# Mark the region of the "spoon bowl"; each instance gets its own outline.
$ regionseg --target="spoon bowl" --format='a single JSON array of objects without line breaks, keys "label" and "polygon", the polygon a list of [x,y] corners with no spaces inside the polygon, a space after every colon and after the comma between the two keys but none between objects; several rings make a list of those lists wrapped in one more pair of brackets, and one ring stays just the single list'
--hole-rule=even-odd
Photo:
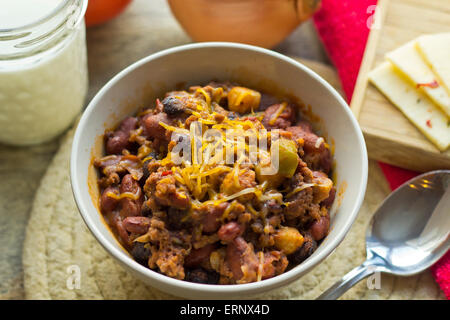
[{"label": "spoon bowl", "polygon": [[356,283],[375,272],[383,272],[401,276],[407,276],[416,274],[428,268],[443,256],[450,248],[450,170],[439,170],[420,175],[406,182],[384,200],[373,216],[366,233],[366,240],[367,260],[360,266],[352,270],[338,282],[322,294],[318,299],[336,299]]}]

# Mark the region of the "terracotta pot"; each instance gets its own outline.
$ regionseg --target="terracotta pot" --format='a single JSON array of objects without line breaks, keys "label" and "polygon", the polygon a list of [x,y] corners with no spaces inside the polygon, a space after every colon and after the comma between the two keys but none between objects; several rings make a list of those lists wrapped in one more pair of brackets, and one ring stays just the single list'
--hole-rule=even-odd
[{"label": "terracotta pot", "polygon": [[320,6],[320,0],[168,0],[172,11],[179,22],[194,41],[228,41],[245,43],[269,48],[278,44],[294,30],[298,25],[312,16]]}]

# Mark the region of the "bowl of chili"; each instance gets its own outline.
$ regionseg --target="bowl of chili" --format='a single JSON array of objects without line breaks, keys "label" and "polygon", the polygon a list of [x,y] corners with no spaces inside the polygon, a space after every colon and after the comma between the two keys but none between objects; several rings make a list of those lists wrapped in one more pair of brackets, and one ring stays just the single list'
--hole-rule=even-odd
[{"label": "bowl of chili", "polygon": [[[82,217],[97,240],[119,263],[143,281],[168,293],[189,298],[227,298],[256,294],[291,283],[315,267],[333,251],[344,238],[355,219],[364,197],[367,179],[367,152],[361,131],[346,102],[325,80],[303,65],[276,52],[243,44],[212,42],[186,45],[165,50],[145,58],[126,68],[105,85],[90,103],[80,121],[75,134],[71,158],[71,179],[74,196]],[[211,147],[229,143],[228,130],[236,130],[243,139],[244,150],[251,148],[248,130],[266,138],[265,144],[278,149],[276,173],[266,173],[264,161],[251,163],[233,151],[232,163],[206,164],[194,159],[196,140],[192,140],[190,157],[176,163],[173,152],[177,142],[189,141],[196,124],[205,133],[215,129],[220,138],[213,142],[203,137],[198,149],[215,156],[220,153]],[[264,154],[259,144],[256,153]]]}]

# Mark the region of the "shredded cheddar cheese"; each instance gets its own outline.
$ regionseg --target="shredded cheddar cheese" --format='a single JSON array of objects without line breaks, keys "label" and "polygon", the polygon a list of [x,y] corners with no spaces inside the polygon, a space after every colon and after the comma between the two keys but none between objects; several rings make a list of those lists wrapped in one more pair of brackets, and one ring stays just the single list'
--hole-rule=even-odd
[{"label": "shredded cheddar cheese", "polygon": [[139,188],[137,192],[137,193],[128,192],[124,192],[120,194],[117,194],[113,192],[107,192],[107,196],[116,200],[120,200],[126,198],[128,198],[132,200],[138,200],[141,196],[141,189]]}]

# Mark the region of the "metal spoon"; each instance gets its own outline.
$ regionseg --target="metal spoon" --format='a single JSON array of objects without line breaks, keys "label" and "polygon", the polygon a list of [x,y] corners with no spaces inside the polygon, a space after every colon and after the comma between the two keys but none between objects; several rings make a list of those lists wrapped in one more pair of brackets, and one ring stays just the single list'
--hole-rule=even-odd
[{"label": "metal spoon", "polygon": [[316,299],[322,300],[337,299],[350,288],[361,280],[377,272],[383,272],[401,276],[407,276],[416,274],[428,268],[443,256],[450,247],[450,170],[440,170],[423,174],[406,182],[385,199],[372,218],[366,234],[366,243],[367,259],[359,266],[350,271],[339,281]]}]

